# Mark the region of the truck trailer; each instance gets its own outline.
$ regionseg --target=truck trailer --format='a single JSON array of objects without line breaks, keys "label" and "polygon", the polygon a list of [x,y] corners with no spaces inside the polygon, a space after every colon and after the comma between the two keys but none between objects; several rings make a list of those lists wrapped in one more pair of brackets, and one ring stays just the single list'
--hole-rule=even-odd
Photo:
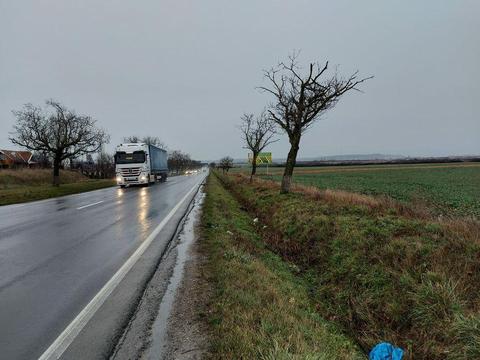
[{"label": "truck trailer", "polygon": [[116,146],[115,161],[116,179],[118,186],[123,187],[131,185],[142,185],[146,186],[157,181],[166,181],[168,174],[167,155],[166,151],[155,146],[143,143],[127,143]]}]

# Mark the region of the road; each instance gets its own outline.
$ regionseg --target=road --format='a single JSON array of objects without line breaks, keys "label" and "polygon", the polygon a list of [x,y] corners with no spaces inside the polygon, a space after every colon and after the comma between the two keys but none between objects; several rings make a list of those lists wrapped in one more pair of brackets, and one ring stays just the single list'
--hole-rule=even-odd
[{"label": "road", "polygon": [[[146,251],[155,245],[159,250],[149,253],[159,257],[175,230],[176,224],[171,224],[169,231],[151,234],[166,217],[171,216],[172,210],[185,211],[178,207],[181,200],[188,204],[189,198],[185,196],[203,181],[205,173],[200,175],[172,177],[165,183],[159,183],[146,188],[111,188],[36,202],[0,207],[0,359],[38,359],[65,329],[133,255],[146,239],[154,237],[153,243]],[[142,289],[141,282],[147,281],[148,275],[131,280],[137,292]],[[121,314],[129,312],[125,304],[123,308],[112,309],[106,314]],[[126,303],[133,289],[128,289],[128,296],[118,295],[118,304]],[[112,344],[105,346],[103,357],[107,354]],[[170,221],[178,223],[179,215]],[[95,322],[94,316],[88,324]],[[102,320],[102,326],[109,321]]]}]

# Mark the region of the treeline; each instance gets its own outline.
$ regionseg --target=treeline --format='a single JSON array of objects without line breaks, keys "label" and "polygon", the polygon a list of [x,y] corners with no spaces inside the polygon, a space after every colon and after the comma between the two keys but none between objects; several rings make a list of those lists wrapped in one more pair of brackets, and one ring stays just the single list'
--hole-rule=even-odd
[{"label": "treeline", "polygon": [[[86,160],[75,160],[70,168],[79,170],[86,176],[97,179],[110,178],[115,177],[115,164],[114,155],[103,151],[97,155],[95,159],[91,155],[87,155]],[[171,174],[178,175],[183,174],[188,170],[198,169],[202,167],[202,162],[192,159],[190,155],[179,150],[175,150],[168,154],[168,167]]]},{"label": "treeline", "polygon": [[[62,161],[59,168],[64,169],[78,170],[77,171],[90,178],[99,179],[113,178],[115,173],[114,155],[102,150],[95,154],[88,154],[79,158],[68,158]],[[33,152],[32,156],[32,160],[35,164],[34,168],[50,169],[53,165],[53,159],[47,152]]]},{"label": "treeline", "polygon": [[[12,111],[17,120],[9,137],[11,143],[33,152],[33,161],[36,167],[52,169],[53,179],[52,183],[55,187],[60,185],[60,169],[70,168],[78,171],[91,178],[113,178],[115,174],[115,167],[114,154],[105,151],[105,144],[110,143],[110,137],[106,130],[97,125],[97,121],[90,116],[79,114],[55,100],[47,100],[44,107],[27,104],[20,109]],[[196,168],[201,166],[200,162],[191,159],[189,155],[177,150],[172,152],[169,162],[171,169],[178,174],[190,168]],[[166,146],[158,137],[152,136],[139,137],[134,135],[122,139],[128,143],[144,143],[156,146],[167,150]]]},{"label": "treeline", "polygon": [[[86,176],[98,179],[107,178],[111,178],[115,176],[115,164],[114,155],[104,151],[98,153],[95,160],[91,154],[87,155],[85,160],[77,160],[73,161],[71,168],[79,170]],[[168,167],[171,174],[179,175],[184,173],[188,170],[198,169],[202,167],[202,162],[192,159],[190,155],[179,150],[174,150],[168,154]],[[160,141],[157,137],[146,137],[142,138],[134,137],[124,138],[125,142],[133,143],[134,142],[144,143],[157,146],[166,150],[167,148],[164,143]]]},{"label": "treeline", "polygon": [[197,169],[201,168],[203,164],[199,161],[191,159],[190,155],[182,152],[177,149],[169,154],[168,161],[168,166],[170,171],[178,175],[184,173],[186,170]]},{"label": "treeline", "polygon": [[82,174],[90,178],[98,179],[113,178],[115,175],[115,168],[114,155],[104,151],[99,152],[95,158],[89,153],[84,160],[80,159],[75,159],[71,164],[71,169],[79,170]]}]

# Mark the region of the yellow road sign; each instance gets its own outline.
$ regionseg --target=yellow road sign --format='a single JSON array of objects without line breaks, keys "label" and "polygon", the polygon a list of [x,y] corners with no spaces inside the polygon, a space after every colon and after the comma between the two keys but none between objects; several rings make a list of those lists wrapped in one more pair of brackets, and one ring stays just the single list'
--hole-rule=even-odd
[{"label": "yellow road sign", "polygon": [[[272,153],[270,152],[262,152],[264,153],[259,153],[259,154],[256,161],[257,165],[262,164],[271,164],[272,162]],[[252,163],[253,159],[253,154],[251,153],[248,154],[248,159],[249,163]]]}]

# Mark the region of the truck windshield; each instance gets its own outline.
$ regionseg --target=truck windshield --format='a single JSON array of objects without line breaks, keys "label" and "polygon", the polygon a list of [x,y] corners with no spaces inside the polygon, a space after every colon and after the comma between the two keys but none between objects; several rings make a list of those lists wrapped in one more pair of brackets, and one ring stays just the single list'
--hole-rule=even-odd
[{"label": "truck windshield", "polygon": [[117,152],[115,155],[115,162],[118,164],[142,163],[146,162],[145,161],[145,152],[143,151],[136,151],[132,153],[121,152]]}]

